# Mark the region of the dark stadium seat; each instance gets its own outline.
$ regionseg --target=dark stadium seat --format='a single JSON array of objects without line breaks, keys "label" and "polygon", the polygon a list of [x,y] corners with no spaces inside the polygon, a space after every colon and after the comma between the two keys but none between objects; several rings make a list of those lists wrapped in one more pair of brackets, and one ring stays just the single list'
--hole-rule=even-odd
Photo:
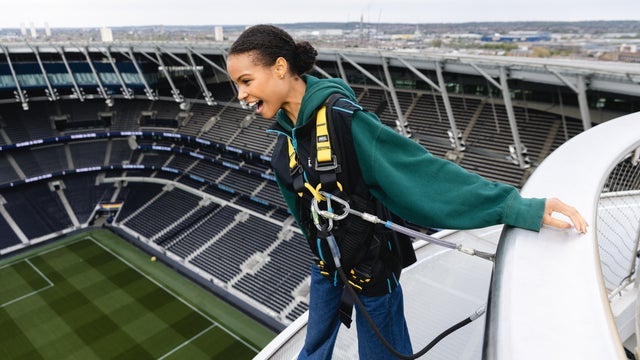
[{"label": "dark stadium seat", "polygon": [[40,182],[21,186],[15,189],[11,189],[2,193],[7,202],[4,206],[11,215],[20,228],[29,239],[34,239],[51,233],[58,232],[73,225],[66,210],[63,206],[57,193],[50,191],[46,182]]},{"label": "dark stadium seat", "polygon": [[12,228],[2,215],[0,218],[0,249],[5,249],[15,245],[21,243],[20,238],[16,234]]}]

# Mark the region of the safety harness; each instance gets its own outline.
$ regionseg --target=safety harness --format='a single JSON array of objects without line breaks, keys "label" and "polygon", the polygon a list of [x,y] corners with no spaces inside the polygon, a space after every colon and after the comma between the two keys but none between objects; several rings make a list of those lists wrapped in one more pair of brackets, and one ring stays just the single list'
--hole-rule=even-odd
[{"label": "safety harness", "polygon": [[[378,296],[392,292],[397,286],[403,263],[398,248],[396,235],[381,226],[377,226],[357,218],[328,218],[317,215],[321,212],[343,212],[346,207],[353,207],[369,213],[380,213],[385,208],[368,194],[347,193],[339,179],[342,169],[343,155],[335,132],[331,111],[336,102],[343,98],[340,94],[334,94],[317,110],[307,166],[313,172],[317,183],[313,186],[301,163],[291,138],[287,138],[289,165],[293,188],[304,203],[307,203],[315,230],[315,244],[309,243],[317,257],[317,264],[321,274],[333,280],[335,286],[343,285],[332,257],[328,239],[335,239],[342,257],[342,267],[347,272],[348,282],[342,296],[339,317],[346,326],[350,327],[352,311],[355,300],[352,292],[346,291],[347,286],[351,286],[358,293],[370,296]],[[347,199],[345,203],[332,201],[332,198],[341,199]],[[410,242],[408,238],[404,240]]]},{"label": "safety harness", "polygon": [[[346,156],[356,156],[353,148],[341,153],[342,148],[353,145],[350,136],[346,139],[336,137],[334,126],[339,125],[343,137],[351,131],[344,121],[336,124],[331,115],[335,103],[342,98],[336,94],[331,96],[317,112],[315,118],[315,127],[312,132],[313,146],[307,149],[308,160],[305,167],[301,163],[299,154],[291,138],[287,136],[287,147],[289,178],[287,182],[298,195],[302,209],[309,208],[312,226],[304,216],[300,216],[301,226],[305,232],[311,249],[318,257],[317,264],[322,274],[333,280],[335,286],[344,285],[339,312],[340,321],[350,328],[352,311],[355,303],[381,342],[392,354],[400,359],[415,359],[423,355],[445,337],[460,328],[472,322],[484,313],[484,307],[444,331],[416,354],[402,354],[396,351],[382,335],[359,299],[358,294],[374,296],[392,292],[398,284],[401,269],[416,261],[410,237],[419,238],[492,261],[493,255],[435,238],[408,228],[393,221],[403,222],[368,194],[359,169],[354,172],[357,162],[350,158],[349,166],[344,167]],[[277,157],[285,155],[277,149],[284,150],[277,146],[272,162],[278,174],[285,171]],[[312,185],[308,172],[312,171],[316,186]],[[310,238],[316,237],[315,244]]]}]

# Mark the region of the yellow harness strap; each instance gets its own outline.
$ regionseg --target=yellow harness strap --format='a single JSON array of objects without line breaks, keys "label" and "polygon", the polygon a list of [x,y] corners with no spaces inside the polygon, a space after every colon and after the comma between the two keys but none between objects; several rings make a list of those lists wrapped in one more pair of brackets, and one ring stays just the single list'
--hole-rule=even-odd
[{"label": "yellow harness strap", "polygon": [[316,121],[316,139],[317,159],[318,163],[332,162],[332,156],[331,145],[328,132],[326,112],[326,106],[322,106],[319,110],[317,114]]},{"label": "yellow harness strap", "polygon": [[[329,162],[333,162],[334,158],[332,151],[327,122],[326,109],[326,104],[318,110],[316,118],[316,155],[317,163],[321,164]],[[298,166],[297,154],[290,138],[288,138],[289,168],[292,170]],[[317,187],[313,187],[310,183],[305,182],[304,187],[319,201],[324,201],[325,197],[320,194],[321,184],[320,182]],[[342,186],[338,181],[337,185],[340,190],[342,190]],[[298,195],[302,197],[303,193],[299,192]]]}]

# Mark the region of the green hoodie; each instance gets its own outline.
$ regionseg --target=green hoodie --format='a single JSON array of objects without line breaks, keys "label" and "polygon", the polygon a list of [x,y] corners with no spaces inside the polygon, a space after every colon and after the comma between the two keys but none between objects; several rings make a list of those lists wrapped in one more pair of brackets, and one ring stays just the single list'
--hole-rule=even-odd
[{"label": "green hoodie", "polygon": [[[354,146],[363,177],[371,193],[395,214],[415,224],[426,227],[456,229],[467,229],[484,227],[497,224],[506,224],[536,231],[540,230],[546,199],[522,198],[516,188],[509,185],[489,181],[478,175],[468,172],[453,162],[435,157],[414,141],[399,134],[381,122],[373,112],[358,111],[353,114],[351,127]],[[332,94],[338,92],[356,103],[355,92],[340,79],[319,79],[305,74],[304,79],[307,85],[295,127],[282,110],[277,114],[277,121],[289,134],[296,145],[295,129],[310,120],[314,111]],[[293,214],[297,217],[297,195],[280,185],[284,197]]]}]

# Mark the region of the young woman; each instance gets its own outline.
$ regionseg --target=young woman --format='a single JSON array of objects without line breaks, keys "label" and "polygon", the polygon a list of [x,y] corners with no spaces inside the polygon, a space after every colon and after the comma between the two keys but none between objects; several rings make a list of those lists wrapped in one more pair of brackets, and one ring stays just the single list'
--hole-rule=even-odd
[{"label": "young woman", "polygon": [[[576,210],[557,199],[523,199],[515,187],[489,181],[466,171],[452,162],[434,157],[420,145],[382,124],[375,114],[367,111],[358,104],[353,90],[341,79],[319,79],[306,74],[314,65],[317,52],[308,42],[296,42],[282,29],[268,25],[256,25],[245,30],[229,49],[227,68],[230,77],[237,86],[239,100],[245,102],[264,118],[277,118],[271,130],[280,135],[272,157],[272,165],[281,191],[318,261],[312,265],[308,328],[304,346],[298,359],[330,359],[339,328],[341,312],[350,315],[350,309],[342,309],[343,282],[337,277],[334,263],[327,254],[326,237],[333,235],[340,245],[342,267],[352,274],[361,300],[386,339],[401,353],[410,354],[412,349],[403,312],[403,301],[401,287],[398,282],[401,268],[412,261],[412,252],[406,250],[406,241],[351,216],[338,223],[331,232],[315,223],[310,206],[319,189],[335,192],[349,199],[354,208],[401,218],[424,227],[459,229],[479,228],[497,224],[507,224],[536,231],[544,224],[569,229],[571,224],[550,216],[555,212],[559,212],[569,217],[578,232],[585,233],[588,224]],[[331,118],[329,136],[331,144],[338,150],[337,167],[331,171],[314,165],[317,161],[316,111],[334,94],[340,94],[327,112]],[[358,352],[363,359],[394,358],[382,345],[357,309]]]}]

